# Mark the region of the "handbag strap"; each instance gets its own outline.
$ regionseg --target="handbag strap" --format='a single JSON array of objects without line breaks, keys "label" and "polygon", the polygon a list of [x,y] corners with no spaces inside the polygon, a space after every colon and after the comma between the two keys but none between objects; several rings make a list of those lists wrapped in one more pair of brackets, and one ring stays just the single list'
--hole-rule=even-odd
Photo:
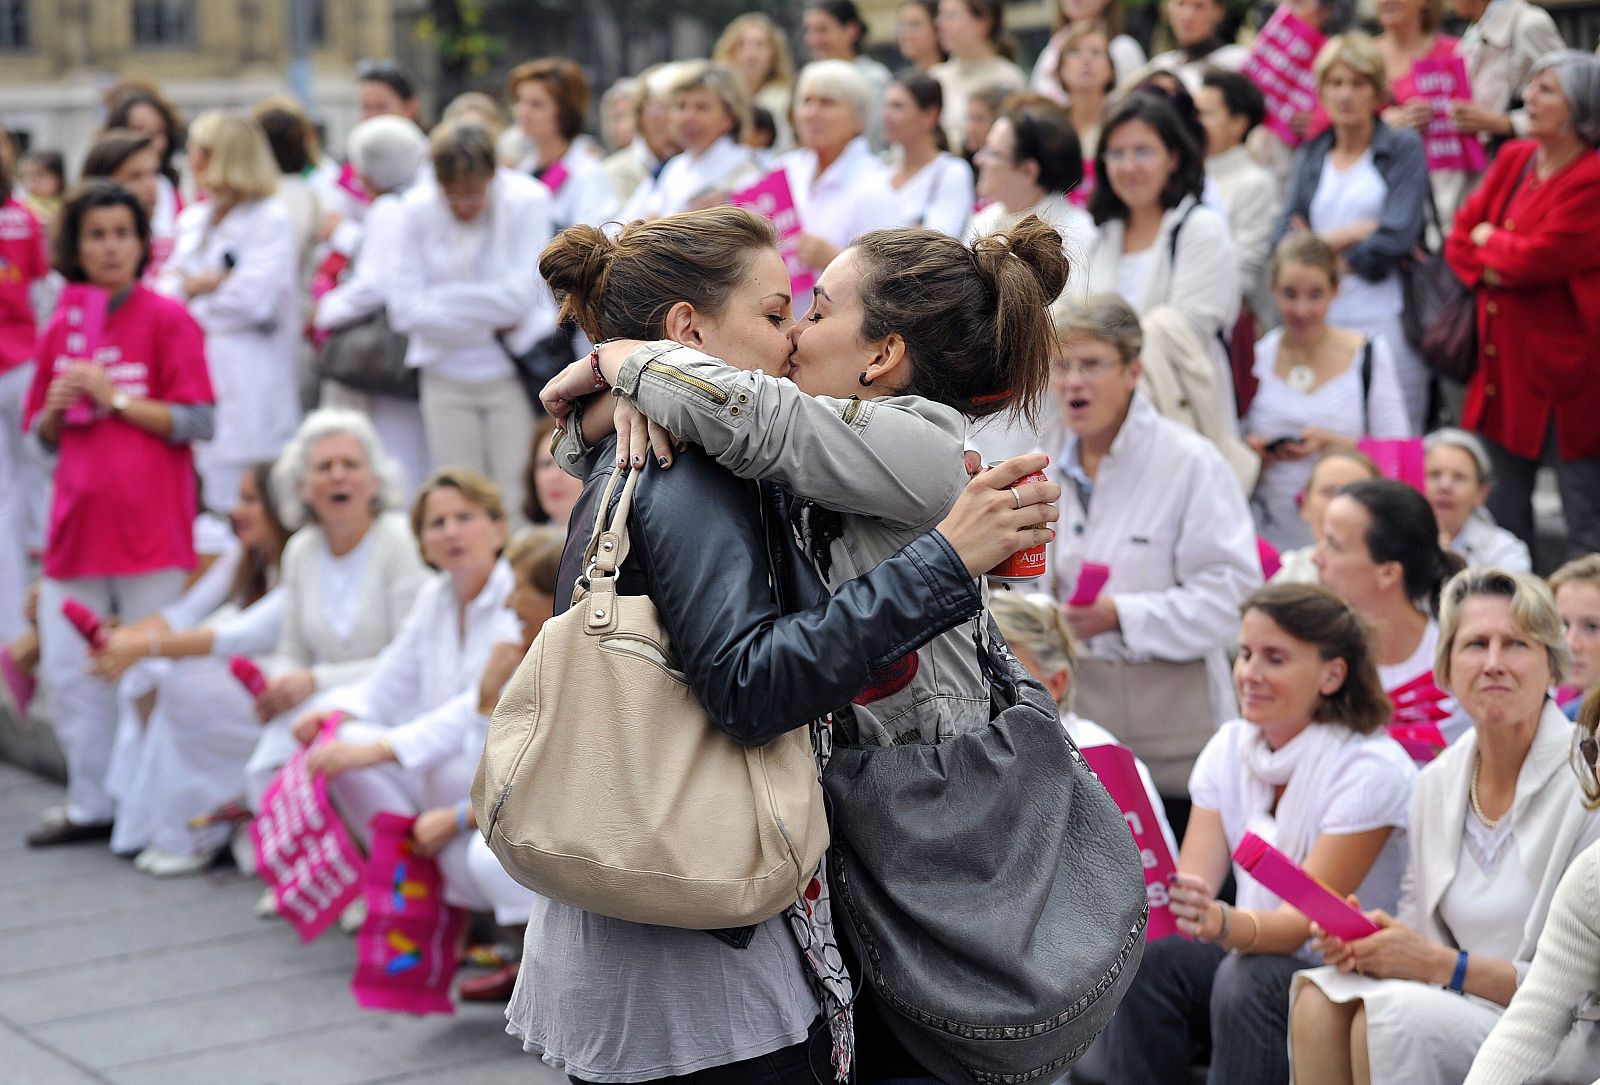
[{"label": "handbag strap", "polygon": [[1363,343],[1360,373],[1362,390],[1362,432],[1364,436],[1370,434],[1370,400],[1373,364],[1373,340],[1368,336]]},{"label": "handbag strap", "polygon": [[[584,553],[584,571],[574,592],[574,607],[581,599],[586,608],[585,629],[592,634],[609,632],[616,626],[616,574],[629,550],[628,519],[632,502],[642,471],[624,467],[612,472],[598,503],[594,528]],[[612,499],[617,494],[619,481],[622,488],[615,509],[611,509]]]}]

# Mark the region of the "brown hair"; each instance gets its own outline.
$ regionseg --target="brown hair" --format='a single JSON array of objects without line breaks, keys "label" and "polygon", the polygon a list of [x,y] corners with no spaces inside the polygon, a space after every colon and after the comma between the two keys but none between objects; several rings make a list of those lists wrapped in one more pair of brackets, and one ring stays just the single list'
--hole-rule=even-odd
[{"label": "brown hair", "polygon": [[258,103],[250,114],[261,127],[280,172],[287,175],[299,175],[320,161],[319,143],[313,122],[297,102],[288,96],[274,95]]},{"label": "brown hair", "polygon": [[744,31],[751,28],[759,29],[767,36],[773,51],[773,64],[761,87],[751,88],[751,94],[772,84],[787,88],[793,85],[794,69],[787,41],[781,30],[769,15],[759,12],[747,12],[736,17],[726,26],[713,48],[711,60],[733,67],[733,52]]},{"label": "brown hair", "polygon": [[125,79],[106,89],[103,98],[106,108],[105,129],[131,128],[129,118],[133,108],[145,104],[160,114],[166,127],[167,147],[160,164],[160,172],[176,185],[181,181],[173,161],[186,141],[185,125],[178,110],[156,84],[138,79]]},{"label": "brown hair", "polygon": [[1576,722],[1577,726],[1574,733],[1573,766],[1578,778],[1585,808],[1589,810],[1600,810],[1600,780],[1592,763],[1582,757],[1580,751],[1583,740],[1595,738],[1597,730],[1600,726],[1600,682],[1583,695]]},{"label": "brown hair", "polygon": [[[1122,0],[1106,0],[1099,22],[1100,25],[1108,35],[1108,40],[1122,33],[1124,26],[1124,14],[1122,8]],[[1067,26],[1066,17],[1062,10],[1058,1],[1055,5],[1054,29],[1058,31]]]},{"label": "brown hair", "polygon": [[556,438],[558,426],[554,418],[546,415],[535,426],[530,444],[530,450],[523,470],[524,496],[522,511],[525,519],[534,524],[544,525],[551,523],[552,518],[539,501],[536,482],[540,450],[548,450],[554,455],[553,443]]},{"label": "brown hair", "polygon": [[723,314],[733,292],[745,280],[751,253],[776,246],[776,233],[768,220],[743,209],[719,207],[670,215],[653,221],[636,221],[624,226],[615,239],[593,226],[577,225],[560,232],[542,254],[539,269],[561,303],[561,320],[575,320],[594,342],[611,338],[660,339],[668,311],[681,300],[710,317]]},{"label": "brown hair", "polygon": [[960,0],[975,19],[986,20],[989,25],[987,40],[995,48],[999,55],[1008,60],[1015,60],[1016,48],[1006,37],[1004,31],[1004,7],[1000,0]]},{"label": "brown hair", "polygon": [[1240,609],[1241,616],[1253,610],[1261,612],[1292,637],[1315,646],[1322,660],[1344,659],[1348,674],[1338,691],[1320,698],[1313,714],[1318,722],[1338,722],[1361,734],[1370,734],[1386,724],[1392,716],[1392,706],[1381,684],[1372,651],[1368,626],[1354,610],[1326,588],[1314,585],[1282,583],[1264,586],[1245,600]]},{"label": "brown hair", "polygon": [[437,182],[442,185],[472,177],[493,179],[496,169],[494,141],[486,129],[476,123],[463,121],[442,124],[434,130],[430,138],[430,154]]},{"label": "brown hair", "polygon": [[[1108,98],[1117,86],[1117,75],[1115,61],[1110,52],[1110,44],[1116,33],[1103,21],[1093,23],[1081,24],[1066,31],[1059,47],[1056,77],[1057,84],[1066,90],[1064,80],[1066,69],[1065,54],[1089,36],[1100,36],[1105,44],[1104,54],[1110,71],[1107,84],[1102,88]],[[1117,11],[1120,19],[1119,0],[1111,0],[1106,12]]]},{"label": "brown hair", "polygon": [[1340,281],[1338,257],[1326,241],[1314,234],[1303,232],[1287,234],[1274,249],[1270,268],[1269,285],[1276,286],[1281,270],[1289,264],[1298,264],[1321,271],[1328,277],[1331,287],[1336,290]]},{"label": "brown hair", "polygon": [[86,180],[90,178],[111,178],[132,156],[152,147],[154,142],[148,137],[130,129],[117,128],[103,131],[88,151],[82,164],[81,177]]},{"label": "brown hair", "polygon": [[[463,467],[445,467],[434,471],[419,487],[411,505],[410,516],[412,531],[420,544],[423,535],[427,500],[434,492],[444,489],[453,489],[462,495],[466,500],[480,508],[493,521],[501,522],[505,521],[505,512],[500,492],[493,482],[476,471]],[[436,567],[425,558],[430,567]]]},{"label": "brown hair", "polygon": [[272,500],[271,477],[274,460],[255,462],[247,471],[253,480],[270,529],[272,540],[268,552],[259,552],[253,549],[242,555],[228,595],[239,607],[248,607],[266,595],[272,584],[272,572],[280,566],[283,549],[292,532],[281,520],[276,503]]},{"label": "brown hair", "polygon": [[1030,215],[1007,231],[976,239],[970,249],[946,235],[927,229],[878,230],[861,235],[852,246],[861,262],[862,339],[870,343],[898,333],[904,340],[913,372],[907,392],[957,408],[972,419],[1013,408],[1031,424],[1048,383],[1055,336],[1048,308],[1065,286],[1069,270],[1059,233],[1035,215]]},{"label": "brown hair", "polygon": [[548,57],[522,63],[512,70],[507,79],[507,97],[514,101],[519,85],[533,80],[541,83],[556,104],[559,128],[564,139],[571,141],[581,134],[590,99],[590,90],[581,68],[574,62],[564,58]]},{"label": "brown hair", "polygon": [[516,576],[542,594],[554,597],[558,579],[559,567],[565,540],[565,532],[549,527],[534,527],[522,532],[507,546],[504,557]]}]

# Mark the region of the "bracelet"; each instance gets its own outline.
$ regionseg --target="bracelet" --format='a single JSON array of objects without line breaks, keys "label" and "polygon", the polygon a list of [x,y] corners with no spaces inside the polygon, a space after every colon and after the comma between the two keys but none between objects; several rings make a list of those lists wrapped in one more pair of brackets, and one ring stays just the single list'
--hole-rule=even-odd
[{"label": "bracelet", "polygon": [[456,824],[458,832],[465,832],[468,828],[468,820],[471,808],[469,800],[462,800],[456,804]]},{"label": "bracelet", "polygon": [[1225,901],[1216,901],[1222,921],[1216,938],[1209,940],[1214,944],[1221,944],[1227,940],[1230,932],[1230,907]]},{"label": "bracelet", "polygon": [[1460,994],[1464,994],[1464,984],[1466,976],[1469,955],[1467,951],[1459,950],[1457,961],[1452,977],[1447,986],[1447,990]]},{"label": "bracelet", "polygon": [[593,375],[595,390],[604,389],[610,387],[610,383],[605,378],[601,369],[598,355],[599,345],[596,345],[591,351],[589,357]]},{"label": "bracelet", "polygon": [[151,657],[155,657],[160,654],[159,645],[159,633],[153,629],[149,633],[149,644],[147,656]]}]

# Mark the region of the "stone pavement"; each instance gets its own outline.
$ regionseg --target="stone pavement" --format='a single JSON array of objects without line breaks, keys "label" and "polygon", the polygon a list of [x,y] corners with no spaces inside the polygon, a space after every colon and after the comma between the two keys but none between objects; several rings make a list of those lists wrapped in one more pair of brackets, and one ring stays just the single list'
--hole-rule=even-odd
[{"label": "stone pavement", "polygon": [[22,841],[41,809],[62,801],[61,787],[0,762],[0,1081],[10,1085],[349,1085],[359,1083],[556,1085],[566,1079],[527,1054],[504,1031],[500,1006],[461,1006],[455,1016],[417,1018],[360,1010],[347,989],[354,962],[354,939],[334,929],[305,947],[284,922],[258,920],[251,912],[261,884],[228,868],[198,877],[151,879],[97,843],[33,852]]}]

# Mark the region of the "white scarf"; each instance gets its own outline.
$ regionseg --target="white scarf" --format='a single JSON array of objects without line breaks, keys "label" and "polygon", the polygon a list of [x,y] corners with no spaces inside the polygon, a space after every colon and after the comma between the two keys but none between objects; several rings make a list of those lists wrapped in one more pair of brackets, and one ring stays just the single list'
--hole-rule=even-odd
[{"label": "white scarf", "polygon": [[[1341,747],[1358,736],[1341,724],[1313,723],[1284,746],[1272,751],[1259,728],[1251,732],[1244,745],[1243,809],[1248,813],[1247,829],[1265,838],[1297,863],[1304,861],[1319,834],[1319,821],[1327,806],[1326,779]],[[1278,906],[1279,898],[1247,875],[1239,879],[1238,907],[1269,910]],[[1274,788],[1285,787],[1275,813],[1271,815]]]}]

